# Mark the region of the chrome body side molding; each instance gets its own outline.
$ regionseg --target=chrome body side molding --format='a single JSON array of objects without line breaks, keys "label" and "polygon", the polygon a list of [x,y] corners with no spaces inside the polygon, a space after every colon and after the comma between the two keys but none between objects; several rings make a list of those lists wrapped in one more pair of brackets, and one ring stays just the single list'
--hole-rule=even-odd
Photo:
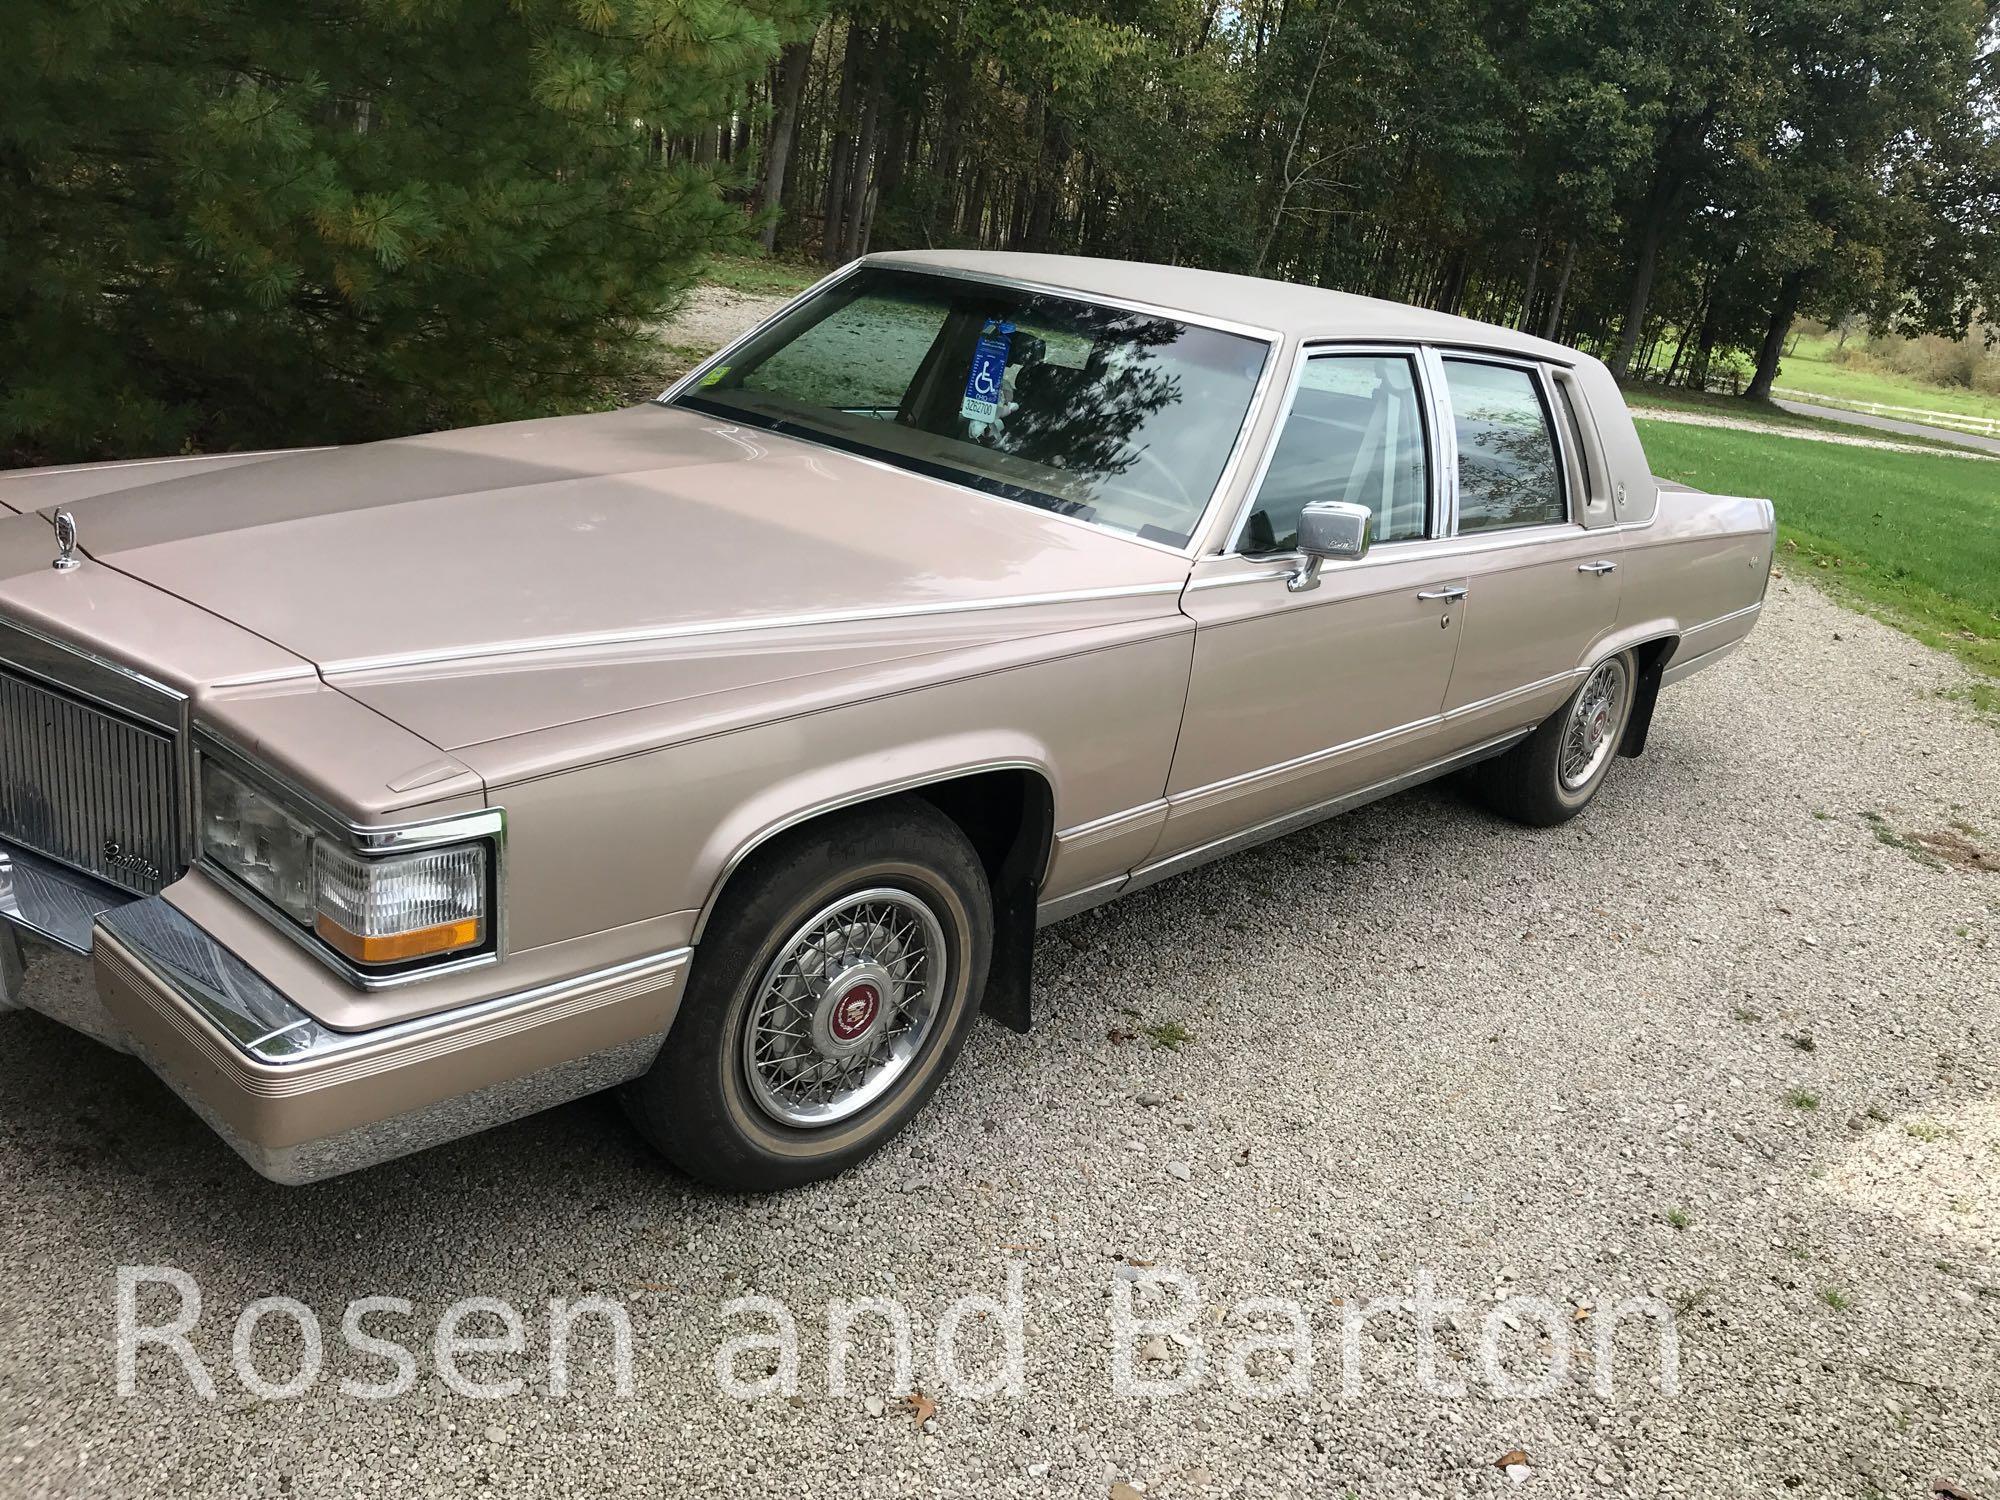
[{"label": "chrome body side molding", "polygon": [[1136,869],[1121,894],[1127,894],[1215,860],[1268,841],[1503,753],[1533,731],[1523,728],[1435,762],[1256,825]]},{"label": "chrome body side molding", "polygon": [[1129,876],[1119,876],[1042,904],[1037,909],[1037,927],[1044,927],[1195,868],[1280,837],[1504,753],[1533,731],[1521,728],[1470,749],[1370,785],[1303,808],[1135,869]]}]

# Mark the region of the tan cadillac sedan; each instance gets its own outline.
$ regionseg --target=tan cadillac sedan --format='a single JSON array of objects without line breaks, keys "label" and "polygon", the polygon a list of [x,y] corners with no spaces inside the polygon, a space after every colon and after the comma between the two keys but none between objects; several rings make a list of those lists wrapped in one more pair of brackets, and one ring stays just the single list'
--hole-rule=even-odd
[{"label": "tan cadillac sedan", "polygon": [[[1188,270],[1028,255],[873,255],[831,278],[646,406],[327,450],[105,464],[0,475],[0,993],[137,1054],[267,1177],[314,1181],[616,1085],[638,1130],[684,1170],[727,1188],[770,1189],[835,1174],[898,1132],[939,1084],[980,1011],[1025,1029],[1035,928],[1419,781],[1463,770],[1497,811],[1532,826],[1575,816],[1644,739],[1661,688],[1729,653],[1756,622],[1774,549],[1771,505],[1656,483],[1614,382],[1595,359],[1502,328],[1317,289]],[[88,985],[20,977],[19,929],[89,965]]]}]

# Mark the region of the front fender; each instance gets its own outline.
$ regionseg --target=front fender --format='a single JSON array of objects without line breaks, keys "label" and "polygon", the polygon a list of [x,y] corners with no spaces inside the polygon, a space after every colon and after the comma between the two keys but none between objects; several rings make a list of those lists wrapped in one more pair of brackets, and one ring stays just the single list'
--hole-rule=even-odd
[{"label": "front fender", "polygon": [[692,937],[698,942],[730,876],[751,853],[774,837],[825,813],[966,776],[998,770],[1024,770],[1040,776],[1054,790],[1055,780],[1049,748],[1026,733],[989,730],[944,735],[805,767],[729,807],[715,823],[696,857],[695,880],[706,887]]}]

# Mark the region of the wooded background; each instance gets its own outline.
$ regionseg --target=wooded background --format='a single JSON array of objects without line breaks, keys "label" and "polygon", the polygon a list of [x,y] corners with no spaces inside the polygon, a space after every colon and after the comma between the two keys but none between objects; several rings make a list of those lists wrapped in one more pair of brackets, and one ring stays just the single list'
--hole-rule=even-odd
[{"label": "wooded background", "polygon": [[15,462],[171,447],[338,440],[615,400],[654,358],[648,332],[714,253],[759,238],[774,254],[840,263],[870,248],[978,245],[1188,263],[1339,287],[1530,328],[1669,381],[1702,385],[1726,369],[1764,395],[1794,319],[1863,319],[1882,330],[1962,336],[2000,302],[2000,0],[1116,0],[1057,9],[1007,0],[897,0],[837,8],[802,0],[0,0],[17,51],[0,118],[0,442]]},{"label": "wooded background", "polygon": [[1728,0],[1249,0],[1153,0],[1057,12],[977,0],[941,8],[895,4],[842,10],[789,44],[728,129],[674,149],[727,157],[755,175],[765,243],[841,262],[872,246],[975,245],[1193,263],[1334,286],[1524,327],[1675,381],[1702,382],[1719,354],[1748,353],[1753,395],[1766,395],[1786,329],[1802,313],[1832,322],[1858,312],[1894,332],[1962,335],[2000,284],[1994,5],[1977,0],[1787,0],[1747,5]]}]

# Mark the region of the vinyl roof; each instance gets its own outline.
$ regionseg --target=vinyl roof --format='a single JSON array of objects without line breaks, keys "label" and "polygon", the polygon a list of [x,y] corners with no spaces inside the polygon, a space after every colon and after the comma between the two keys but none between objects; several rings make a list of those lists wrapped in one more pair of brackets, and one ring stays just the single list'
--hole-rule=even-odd
[{"label": "vinyl roof", "polygon": [[1295,283],[1184,267],[1093,258],[1006,252],[952,251],[898,251],[867,256],[869,262],[965,272],[1036,283],[1088,295],[1124,299],[1204,317],[1260,327],[1299,338],[1399,339],[1512,351],[1571,365],[1584,358],[1578,351],[1511,329],[1427,309]]}]

